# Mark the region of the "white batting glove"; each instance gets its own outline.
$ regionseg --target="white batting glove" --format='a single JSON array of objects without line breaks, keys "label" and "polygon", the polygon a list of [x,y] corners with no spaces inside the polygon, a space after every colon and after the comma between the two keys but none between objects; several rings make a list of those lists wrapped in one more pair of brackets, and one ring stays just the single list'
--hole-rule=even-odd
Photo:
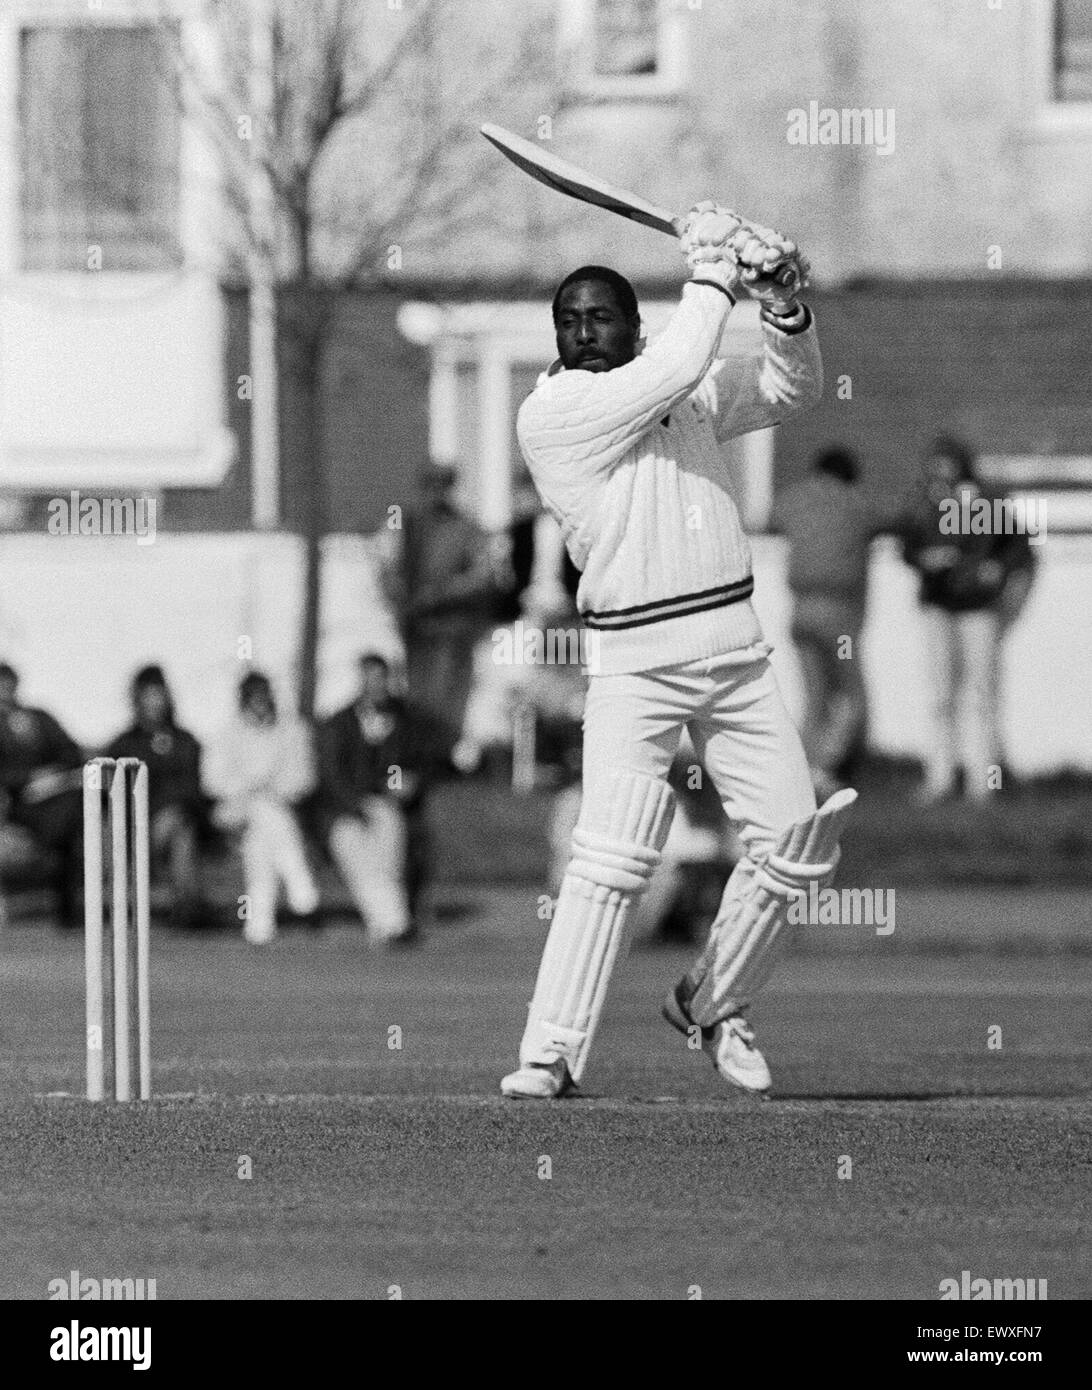
[{"label": "white batting glove", "polygon": [[734,213],[708,200],[695,204],[688,213],[684,230],[680,238],[680,247],[694,278],[711,280],[735,296],[739,293],[740,267],[736,256],[730,248],[731,239],[741,226],[741,219]]},{"label": "white batting glove", "polygon": [[791,317],[798,311],[798,295],[807,287],[811,267],[793,242],[775,230],[742,221],[730,238],[728,245],[739,266],[738,288],[759,302],[766,312],[780,318]]}]

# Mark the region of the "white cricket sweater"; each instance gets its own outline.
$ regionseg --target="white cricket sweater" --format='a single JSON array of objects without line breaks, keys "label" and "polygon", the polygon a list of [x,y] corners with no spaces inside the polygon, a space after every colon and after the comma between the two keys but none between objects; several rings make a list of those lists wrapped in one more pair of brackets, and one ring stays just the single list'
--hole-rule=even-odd
[{"label": "white cricket sweater", "polygon": [[725,654],[762,642],[762,630],[749,597],[753,589],[751,557],[718,443],[776,423],[819,398],[822,388],[821,358],[810,314],[805,330],[789,333],[762,322],[762,348],[751,358],[714,359],[731,303],[722,289],[691,280],[666,330],[629,364],[604,373],[557,369],[543,375],[518,412],[517,433],[521,449],[544,505],[560,524],[570,556],[583,574],[576,599],[584,624],[598,635],[597,673],[624,674]]}]

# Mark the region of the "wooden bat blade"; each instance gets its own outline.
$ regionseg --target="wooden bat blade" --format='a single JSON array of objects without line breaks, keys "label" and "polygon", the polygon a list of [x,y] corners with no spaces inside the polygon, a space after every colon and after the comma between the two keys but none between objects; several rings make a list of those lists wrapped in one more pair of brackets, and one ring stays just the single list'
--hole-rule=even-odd
[{"label": "wooden bat blade", "polygon": [[667,210],[650,203],[634,194],[611,184],[528,141],[494,124],[486,123],[481,126],[481,134],[523,171],[540,182],[566,195],[594,205],[671,236],[681,236],[684,221]]}]

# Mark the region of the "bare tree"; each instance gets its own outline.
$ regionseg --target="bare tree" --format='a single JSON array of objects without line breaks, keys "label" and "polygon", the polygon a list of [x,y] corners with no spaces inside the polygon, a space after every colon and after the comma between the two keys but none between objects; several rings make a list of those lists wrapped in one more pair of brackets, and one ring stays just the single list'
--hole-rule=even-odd
[{"label": "bare tree", "polygon": [[205,0],[209,30],[216,36],[217,63],[198,63],[179,43],[174,76],[184,108],[197,116],[221,156],[224,200],[234,226],[224,261],[245,267],[252,291],[258,278],[274,286],[282,375],[295,381],[312,474],[302,525],[306,556],[298,699],[303,715],[314,711],[320,629],[322,539],[329,528],[321,388],[337,308],[347,294],[362,288],[405,285],[414,268],[435,267],[454,240],[506,215],[487,199],[490,157],[476,130],[480,122],[517,107],[532,113],[549,108],[541,40],[493,0],[292,0]]}]

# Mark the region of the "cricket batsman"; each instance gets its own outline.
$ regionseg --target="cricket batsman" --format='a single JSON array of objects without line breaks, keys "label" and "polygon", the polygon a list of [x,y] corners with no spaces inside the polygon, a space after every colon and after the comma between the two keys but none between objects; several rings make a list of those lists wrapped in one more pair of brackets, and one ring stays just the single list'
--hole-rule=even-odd
[{"label": "cricket batsman", "polygon": [[[807,283],[807,265],[792,242],[708,201],[690,210],[680,244],[691,274],[665,332],[645,346],[633,287],[607,267],[585,266],[564,278],[553,301],[558,359],[518,411],[519,443],[543,503],[561,526],[570,555],[582,574],[577,600],[584,624],[598,636],[584,715],[583,795],[570,858],[547,938],[515,1071],[501,1081],[502,1094],[513,1098],[558,1099],[579,1084],[634,908],[660,858],[674,809],[667,776],[685,726],[744,847],[701,955],[667,996],[663,1016],[682,1033],[700,1030],[701,1045],[725,1080],[749,1092],[766,1093],[772,1081],[745,1012],[776,963],[791,902],[833,875],[841,830],[856,793],[840,791],[817,810],[805,755],[778,688],[754,607],[750,553],[718,444],[771,425],[820,399],[823,369],[811,312],[797,297]],[[727,317],[743,294],[760,302],[762,346],[751,359],[716,360]]]}]

